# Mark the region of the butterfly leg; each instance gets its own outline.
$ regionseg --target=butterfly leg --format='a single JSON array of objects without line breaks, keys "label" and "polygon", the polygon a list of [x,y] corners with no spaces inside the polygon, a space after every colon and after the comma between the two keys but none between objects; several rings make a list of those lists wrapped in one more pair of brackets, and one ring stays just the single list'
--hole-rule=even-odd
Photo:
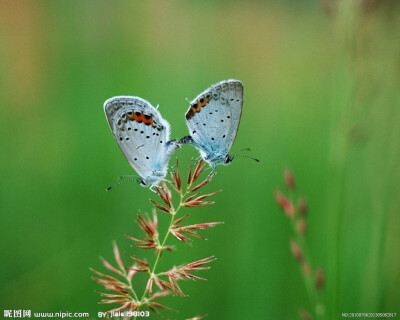
[{"label": "butterfly leg", "polygon": [[218,172],[214,169],[212,169],[212,170],[207,177],[207,179],[212,179],[217,173]]},{"label": "butterfly leg", "polygon": [[217,173],[216,170],[216,164],[214,163],[210,163],[209,165],[209,169],[211,170],[210,174],[207,176],[210,178],[216,174]]},{"label": "butterfly leg", "polygon": [[[211,178],[213,176],[217,173],[216,168],[216,164],[212,162],[208,162],[207,159],[202,159],[205,161],[210,165],[204,170],[211,170],[207,178]],[[201,160],[201,157],[200,158]]]},{"label": "butterfly leg", "polygon": [[151,191],[154,193],[156,193],[158,192],[154,189],[158,186],[156,184],[152,184],[149,189]]},{"label": "butterfly leg", "polygon": [[151,186],[154,187],[159,187],[158,184],[160,181],[164,181],[170,183],[171,183],[173,182],[169,180],[164,177],[164,173],[161,171],[157,170],[153,170],[152,173],[153,176],[163,177],[161,180]]},{"label": "butterfly leg", "polygon": [[202,158],[203,157],[199,156],[194,159],[193,158],[191,159],[189,167],[192,168],[197,166],[198,164],[202,159]]}]

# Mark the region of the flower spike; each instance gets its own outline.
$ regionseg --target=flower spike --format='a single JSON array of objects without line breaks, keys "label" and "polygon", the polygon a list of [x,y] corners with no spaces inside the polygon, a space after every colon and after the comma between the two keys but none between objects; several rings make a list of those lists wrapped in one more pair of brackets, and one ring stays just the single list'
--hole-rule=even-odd
[{"label": "flower spike", "polygon": [[198,162],[193,174],[190,185],[194,183],[205,168],[206,166],[206,164],[203,165],[203,161],[202,159]]},{"label": "flower spike", "polygon": [[[199,207],[214,203],[208,200],[220,191],[202,194],[200,190],[213,179],[212,173],[201,182],[197,182],[206,165],[203,160],[198,161],[195,167],[189,166],[186,183],[181,179],[178,160],[175,166],[175,171],[171,173],[172,182],[162,181],[160,186],[154,186],[160,200],[149,200],[154,205],[151,216],[140,212],[137,218],[137,224],[143,234],[139,237],[126,235],[129,240],[133,241],[132,247],[150,250],[154,250],[155,258],[147,260],[137,256],[137,249],[134,255],[125,253],[132,261],[125,266],[116,242],[112,243],[116,267],[101,257],[104,267],[113,275],[108,275],[91,268],[94,275],[93,280],[104,288],[104,292],[98,292],[101,297],[100,303],[107,305],[114,305],[112,309],[106,312],[150,310],[160,315],[160,310],[172,310],[156,300],[168,295],[186,296],[179,284],[179,280],[206,280],[197,274],[200,271],[209,269],[208,264],[215,260],[214,256],[209,257],[168,269],[164,272],[160,272],[157,268],[159,262],[163,257],[165,251],[172,251],[175,247],[169,243],[170,235],[181,241],[191,241],[195,238],[206,239],[203,235],[197,233],[201,230],[205,230],[217,226],[223,222],[207,222],[187,224],[186,220],[190,214],[177,215],[187,207]],[[169,228],[161,235],[159,228],[158,210],[168,213],[170,217]],[[135,290],[136,281],[132,282],[134,276],[139,277],[145,277],[145,285],[141,294],[137,294]],[[176,192],[180,196],[173,199],[178,203],[173,203],[172,192]],[[199,320],[205,317],[200,315],[190,319]],[[160,226],[166,226],[163,221]],[[163,214],[162,219],[167,218]]]},{"label": "flower spike", "polygon": [[174,172],[171,173],[171,177],[173,181],[175,188],[179,194],[182,194],[182,185],[179,170],[179,163],[177,158],[175,168],[176,168]]}]

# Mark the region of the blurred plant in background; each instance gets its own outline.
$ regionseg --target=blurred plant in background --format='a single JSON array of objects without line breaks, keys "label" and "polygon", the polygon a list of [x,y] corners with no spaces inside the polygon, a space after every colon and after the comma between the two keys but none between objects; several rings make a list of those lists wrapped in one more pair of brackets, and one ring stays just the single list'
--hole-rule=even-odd
[{"label": "blurred plant in background", "polygon": [[285,195],[280,189],[276,190],[274,194],[276,202],[286,215],[290,222],[292,234],[292,238],[290,241],[290,249],[293,256],[301,266],[302,276],[304,280],[305,286],[311,308],[311,314],[305,310],[299,310],[300,319],[304,320],[318,319],[320,320],[325,319],[325,306],[323,300],[323,294],[322,290],[325,282],[323,269],[320,267],[315,267],[312,262],[309,251],[306,235],[307,225],[306,221],[308,210],[307,202],[304,197],[296,195],[296,186],[295,179],[291,170],[287,169],[284,172],[284,180],[288,195]]},{"label": "blurred plant in background", "polygon": [[[180,198],[177,206],[173,206],[172,194],[164,180],[161,187],[156,187],[157,192],[163,204],[151,200],[157,209],[170,215],[171,219],[167,230],[164,236],[160,236],[158,228],[158,215],[154,208],[153,213],[153,220],[140,212],[137,222],[144,235],[140,239],[130,236],[126,237],[133,241],[135,248],[154,250],[155,259],[152,264],[135,256],[128,254],[133,264],[128,266],[122,261],[117,244],[114,242],[114,255],[118,266],[115,267],[102,257],[103,265],[118,277],[108,275],[93,269],[91,270],[98,276],[93,279],[112,293],[99,292],[103,298],[100,303],[105,304],[120,304],[120,306],[108,311],[110,313],[121,311],[139,311],[145,307],[159,314],[158,309],[170,309],[158,302],[158,299],[170,294],[181,296],[186,296],[177,281],[186,280],[206,280],[195,274],[199,271],[210,269],[207,264],[215,260],[214,255],[189,263],[175,266],[168,270],[161,272],[156,268],[164,251],[173,251],[175,247],[166,243],[170,235],[183,242],[190,242],[192,238],[207,239],[195,231],[204,230],[216,226],[222,222],[199,223],[187,225],[182,222],[190,215],[188,214],[178,217],[178,212],[183,208],[200,207],[214,203],[210,200],[203,201],[219,192],[219,191],[201,195],[199,190],[211,181],[212,175],[196,185],[193,185],[198,179],[206,166],[201,159],[193,171],[190,164],[185,190],[182,186],[182,181],[179,171],[179,165],[177,160],[174,171],[171,175],[173,181],[170,185]],[[147,283],[142,295],[137,293],[138,289],[133,284],[132,280],[137,273],[145,273],[148,277]],[[197,316],[192,319],[200,319],[204,316]],[[153,290],[155,285],[157,289]]]}]

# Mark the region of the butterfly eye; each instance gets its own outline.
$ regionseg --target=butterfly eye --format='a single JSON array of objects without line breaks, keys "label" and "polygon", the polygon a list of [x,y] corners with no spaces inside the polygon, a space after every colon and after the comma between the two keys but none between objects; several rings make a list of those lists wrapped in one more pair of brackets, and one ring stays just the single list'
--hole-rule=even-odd
[{"label": "butterfly eye", "polygon": [[141,187],[142,186],[146,186],[147,185],[145,181],[143,180],[145,179],[141,179],[140,182]]},{"label": "butterfly eye", "polygon": [[226,156],[224,162],[224,164],[228,164],[232,162],[233,158],[233,156],[232,158],[229,154],[227,155]]}]

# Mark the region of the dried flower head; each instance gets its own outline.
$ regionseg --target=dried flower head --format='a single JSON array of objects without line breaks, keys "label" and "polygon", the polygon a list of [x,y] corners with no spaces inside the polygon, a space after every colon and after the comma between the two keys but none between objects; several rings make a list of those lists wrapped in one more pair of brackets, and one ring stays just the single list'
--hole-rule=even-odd
[{"label": "dried flower head", "polygon": [[316,271],[315,281],[315,285],[317,289],[321,289],[323,288],[325,283],[325,278],[324,273],[322,269],[323,268],[318,268]]},{"label": "dried flower head", "polygon": [[176,163],[175,170],[171,175],[172,178],[177,191],[180,195],[182,193],[181,184],[181,180],[179,170],[179,163],[177,158]]},{"label": "dried flower head", "polygon": [[190,236],[205,240],[206,238],[192,231],[197,230],[204,230],[215,226],[219,224],[221,224],[221,222],[200,223],[191,225],[185,225],[181,224],[182,221],[189,216],[188,214],[176,220],[175,220],[171,228],[171,234],[181,241],[187,241],[192,239],[187,236]]},{"label": "dried flower head", "polygon": [[303,320],[312,320],[312,318],[310,314],[306,311],[304,310],[300,310],[299,313],[300,319]]},{"label": "dried flower head", "polygon": [[155,210],[153,210],[153,222],[149,217],[144,215],[140,213],[137,220],[137,223],[140,229],[146,234],[140,238],[142,239],[138,239],[128,235],[126,237],[131,240],[135,242],[135,247],[145,249],[150,249],[159,248],[159,243],[157,227],[158,225],[158,218]]},{"label": "dried flower head", "polygon": [[298,203],[298,208],[299,212],[302,217],[306,217],[308,208],[306,199],[304,197],[300,197]]},{"label": "dried flower head", "polygon": [[[114,292],[110,293],[98,292],[103,298],[99,303],[106,304],[120,304],[122,305],[109,311],[132,310],[136,310],[137,305],[137,301],[131,291],[129,284],[136,272],[133,265],[132,267],[125,267],[120,256],[119,250],[115,242],[114,245],[114,255],[117,262],[117,268],[110,264],[106,259],[102,258],[103,264],[106,268],[118,276],[116,277],[104,274],[92,268],[91,271],[97,276],[92,279],[101,285],[107,290]],[[128,273],[126,269],[131,269]]]},{"label": "dried flower head", "polygon": [[308,262],[304,260],[301,264],[302,270],[303,275],[306,277],[310,276],[311,272],[311,268]]},{"label": "dried flower head", "polygon": [[[299,197],[296,207],[293,204],[293,200],[296,196],[295,192],[296,185],[293,173],[288,168],[284,172],[284,181],[285,185],[288,190],[288,196],[284,194],[281,190],[276,190],[273,194],[278,205],[284,212],[289,219],[292,228],[293,238],[290,242],[290,249],[292,254],[299,264],[301,268],[305,285],[307,289],[306,291],[313,306],[312,310],[315,317],[319,319],[323,314],[325,309],[323,305],[319,300],[320,295],[315,291],[322,289],[325,281],[323,272],[320,267],[315,273],[315,286],[313,280],[314,272],[310,261],[310,257],[308,253],[307,243],[305,235],[307,231],[307,223],[306,219],[308,208],[306,199],[303,197]],[[312,315],[308,312],[302,309],[299,313],[301,320],[312,320]]]},{"label": "dried flower head", "polygon": [[291,250],[292,254],[295,258],[297,260],[301,262],[303,259],[303,254],[301,249],[297,242],[295,240],[291,240],[290,245]]},{"label": "dried flower head", "polygon": [[[178,282],[185,279],[196,280],[205,280],[196,273],[210,268],[207,264],[215,260],[213,256],[175,267],[163,272],[156,271],[163,252],[173,250],[174,246],[169,243],[169,234],[181,241],[191,241],[195,238],[206,239],[203,235],[196,233],[201,230],[206,230],[222,223],[220,222],[208,222],[188,224],[183,223],[189,217],[189,213],[177,218],[178,211],[187,207],[200,207],[214,203],[208,199],[221,191],[202,194],[201,189],[212,180],[214,175],[210,175],[200,182],[198,180],[206,165],[201,159],[192,172],[192,166],[189,167],[186,187],[182,183],[178,160],[171,175],[172,181],[169,185],[164,181],[156,190],[159,200],[149,199],[155,208],[151,218],[146,214],[139,213],[137,223],[143,234],[139,238],[128,235],[125,237],[134,242],[133,248],[154,250],[155,260],[151,262],[134,255],[126,254],[132,261],[130,265],[125,265],[122,260],[117,245],[114,243],[114,255],[117,264],[116,268],[102,257],[105,268],[112,272],[113,276],[107,275],[96,270],[92,269],[96,276],[92,278],[110,292],[100,292],[102,299],[99,303],[108,304],[117,304],[118,306],[108,311],[137,311],[144,308],[154,311],[158,314],[160,310],[169,310],[166,306],[155,301],[169,294],[184,296],[184,294]],[[160,236],[157,210],[168,213],[170,217],[169,226],[164,235]],[[137,274],[148,276],[146,286],[141,296],[136,293],[133,282]],[[174,206],[171,189],[178,194],[179,203]],[[201,319],[206,316],[197,316],[191,319]]]},{"label": "dried flower head", "polygon": [[207,266],[203,266],[206,264],[216,260],[214,256],[212,256],[199,260],[195,261],[186,265],[182,265],[177,267],[174,267],[168,271],[160,274],[160,275],[168,278],[172,289],[171,290],[173,294],[178,295],[184,295],[183,291],[178,284],[178,280],[182,280],[186,279],[193,280],[206,280],[203,278],[192,273],[202,270],[207,270],[211,267]]},{"label": "dried flower head", "polygon": [[275,196],[276,201],[278,205],[284,212],[289,218],[293,218],[295,214],[295,210],[293,204],[280,190],[276,190],[274,194]]},{"label": "dried flower head", "polygon": [[284,170],[284,179],[286,186],[288,190],[294,190],[295,188],[295,180],[293,174],[291,170],[287,168],[287,169]]},{"label": "dried flower head", "polygon": [[198,315],[196,316],[185,320],[200,320],[205,318],[206,317],[208,316],[206,315]]},{"label": "dried flower head", "polygon": [[305,234],[307,229],[307,225],[305,220],[304,218],[300,218],[296,223],[296,230],[299,234],[303,235]]}]

